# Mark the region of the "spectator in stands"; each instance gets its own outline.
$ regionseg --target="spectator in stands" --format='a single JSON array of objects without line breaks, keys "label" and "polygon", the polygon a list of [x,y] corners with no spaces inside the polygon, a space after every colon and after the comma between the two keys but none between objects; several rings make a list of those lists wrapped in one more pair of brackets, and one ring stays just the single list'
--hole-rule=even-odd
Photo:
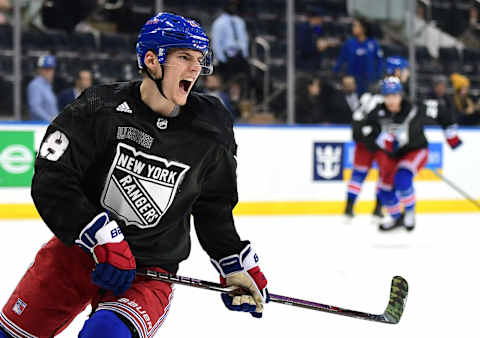
[{"label": "spectator in stands", "polygon": [[478,109],[469,95],[470,83],[469,79],[466,77],[457,73],[453,73],[450,77],[453,86],[454,92],[454,105],[456,113],[456,117],[459,124],[466,125],[474,125],[480,123],[480,115]]},{"label": "spectator in stands", "polygon": [[296,123],[306,124],[321,123],[327,123],[328,121],[327,115],[328,103],[322,100],[321,101],[322,85],[319,79],[307,73],[297,75],[296,88],[296,94],[295,103],[296,101],[295,117]]},{"label": "spectator in stands", "polygon": [[480,49],[480,24],[479,20],[480,2],[475,1],[470,9],[469,14],[469,23],[466,29],[459,38],[460,41],[464,43],[467,47],[475,49]]},{"label": "spectator in stands", "polygon": [[56,61],[54,55],[47,55],[39,57],[37,64],[38,74],[29,84],[27,88],[27,94],[28,106],[31,120],[34,120],[50,122],[57,116],[58,111],[57,99],[52,88],[52,83],[54,78]]},{"label": "spectator in stands", "polygon": [[232,106],[230,98],[228,93],[224,89],[222,78],[219,74],[213,74],[203,78],[204,84],[204,89],[205,93],[219,98],[226,107],[232,114],[233,119],[236,120],[240,115],[236,107]]},{"label": "spectator in stands", "polygon": [[239,16],[239,0],[227,0],[222,13],[219,17],[214,20],[211,31],[212,47],[217,62],[216,71],[221,74],[224,79],[228,82],[236,77],[240,74],[246,76],[248,81],[250,81],[250,69],[248,61],[249,54],[248,50],[249,42],[249,38],[244,19]]},{"label": "spectator in stands", "polygon": [[433,76],[432,81],[432,85],[433,89],[428,98],[429,99],[435,100],[438,102],[438,106],[447,111],[454,111],[453,103],[450,98],[447,94],[447,84],[448,80],[446,76],[440,74]]},{"label": "spectator in stands", "polygon": [[342,87],[340,91],[336,90],[334,95],[331,96],[331,102],[330,107],[328,113],[328,118],[329,122],[337,124],[347,124],[351,123],[352,119],[353,112],[357,109],[360,103],[358,93],[357,95],[355,79],[351,76],[347,75],[342,78]]},{"label": "spectator in stands", "polygon": [[89,88],[92,84],[92,74],[90,70],[83,69],[77,72],[75,80],[75,84],[74,87],[65,89],[59,93],[58,98],[58,105],[61,111],[69,104],[75,100],[85,89]]},{"label": "spectator in stands", "polygon": [[357,86],[357,93],[360,96],[368,90],[369,85],[374,83],[381,77],[383,66],[383,52],[378,43],[371,33],[372,29],[370,24],[364,18],[356,18],[353,22],[352,31],[353,37],[347,40],[344,44],[336,64],[334,68],[334,72],[340,72],[345,64],[347,64],[347,74],[355,78]]},{"label": "spectator in stands", "polygon": [[342,78],[342,86],[340,90],[337,89],[325,82],[322,83],[319,99],[319,103],[323,109],[325,117],[323,123],[342,124],[351,124],[353,113],[359,104],[359,98],[356,89],[355,79],[351,76],[347,75]]},{"label": "spectator in stands", "polygon": [[309,6],[307,9],[307,21],[297,21],[295,29],[296,59],[295,57],[297,69],[308,72],[309,71],[317,71],[321,69],[322,65],[322,54],[327,48],[338,45],[338,42],[327,38],[322,27],[324,12],[321,7],[313,6]]},{"label": "spectator in stands", "polygon": [[12,8],[10,1],[11,0],[0,0],[0,25],[7,24],[9,21],[9,14]]},{"label": "spectator in stands", "polygon": [[[343,96],[344,97],[350,111],[352,113],[358,108],[359,104],[359,99],[358,95],[356,91],[356,84],[355,79],[351,76],[344,76],[342,80],[342,84]],[[350,115],[351,118],[351,113]]]}]

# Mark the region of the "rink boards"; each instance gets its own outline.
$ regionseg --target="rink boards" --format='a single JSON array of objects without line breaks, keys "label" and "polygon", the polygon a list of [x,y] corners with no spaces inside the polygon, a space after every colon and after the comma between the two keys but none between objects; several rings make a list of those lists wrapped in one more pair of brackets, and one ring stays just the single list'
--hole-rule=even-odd
[{"label": "rink boards", "polygon": [[[239,203],[234,211],[238,215],[291,215],[314,214],[337,214],[343,211],[347,182],[351,173],[354,145],[351,140],[351,131],[349,127],[339,126],[263,126],[239,125],[234,128],[238,146],[238,181]],[[480,200],[480,181],[477,176],[480,160],[475,147],[480,144],[480,128],[460,128],[460,136],[464,143],[458,150],[451,151],[444,139],[443,132],[440,128],[433,127],[426,130],[429,143],[429,160],[425,169],[420,172],[415,183],[419,212],[467,212],[478,211],[474,204],[464,198],[437,177],[432,170],[436,170],[452,181],[475,199]],[[46,124],[2,123],[0,127],[0,218],[38,218],[31,199],[29,188],[33,171],[35,155],[46,129]],[[362,213],[371,212],[378,173],[373,169],[364,185],[356,211]]]}]

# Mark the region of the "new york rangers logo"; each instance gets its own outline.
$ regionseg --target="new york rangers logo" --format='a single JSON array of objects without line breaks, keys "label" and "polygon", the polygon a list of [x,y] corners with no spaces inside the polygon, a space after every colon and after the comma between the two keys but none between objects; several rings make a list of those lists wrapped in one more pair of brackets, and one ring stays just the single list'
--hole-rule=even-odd
[{"label": "new york rangers logo", "polygon": [[314,143],[314,166],[313,170],[314,174],[314,180],[343,180],[343,143]]},{"label": "new york rangers logo", "polygon": [[12,309],[16,314],[21,315],[27,306],[27,304],[19,298],[17,298],[17,300]]},{"label": "new york rangers logo", "polygon": [[171,205],[181,182],[190,167],[185,164],[168,160],[164,158],[143,153],[128,145],[119,142],[117,148],[116,155],[109,172],[101,200],[102,205],[108,210],[114,213],[128,224],[132,224],[142,228],[150,228],[156,226]]}]

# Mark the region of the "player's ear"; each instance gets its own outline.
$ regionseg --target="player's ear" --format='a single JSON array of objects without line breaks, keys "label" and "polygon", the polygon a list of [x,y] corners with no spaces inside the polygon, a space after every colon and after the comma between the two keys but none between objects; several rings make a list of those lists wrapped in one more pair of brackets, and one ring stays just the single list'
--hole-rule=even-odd
[{"label": "player's ear", "polygon": [[150,72],[150,73],[155,75],[158,62],[158,58],[156,54],[152,51],[149,50],[145,55],[144,60],[145,65],[148,69]]}]

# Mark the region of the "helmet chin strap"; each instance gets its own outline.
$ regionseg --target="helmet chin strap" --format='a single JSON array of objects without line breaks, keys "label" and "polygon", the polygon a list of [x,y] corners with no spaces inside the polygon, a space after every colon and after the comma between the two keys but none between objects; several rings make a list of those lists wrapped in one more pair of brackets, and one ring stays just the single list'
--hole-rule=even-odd
[{"label": "helmet chin strap", "polygon": [[160,93],[164,98],[168,100],[163,91],[162,84],[162,83],[164,76],[164,69],[163,64],[160,64],[162,72],[161,78],[159,79],[155,79],[151,74],[148,68],[147,67],[145,68],[147,75],[156,85]]},{"label": "helmet chin strap", "polygon": [[[163,92],[162,83],[164,76],[165,70],[163,64],[160,64],[162,72],[161,78],[159,79],[155,79],[147,68],[145,69],[146,71],[147,76],[155,83],[157,88],[162,96],[168,101],[170,101],[169,100]],[[173,109],[171,113],[170,111],[169,117],[175,117],[179,115],[180,111],[180,107],[179,106],[175,104]]]}]

